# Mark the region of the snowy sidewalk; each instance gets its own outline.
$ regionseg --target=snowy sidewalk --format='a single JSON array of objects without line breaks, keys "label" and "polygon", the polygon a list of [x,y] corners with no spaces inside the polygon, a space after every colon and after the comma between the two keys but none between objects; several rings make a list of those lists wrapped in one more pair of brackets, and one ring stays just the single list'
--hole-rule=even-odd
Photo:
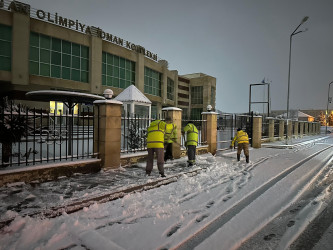
[{"label": "snowy sidewalk", "polygon": [[[55,181],[41,183],[37,182],[28,184],[20,182],[9,184],[0,188],[0,221],[12,216],[9,212],[5,215],[7,211],[13,211],[13,215],[17,213],[21,215],[36,213],[52,207],[62,207],[71,204],[79,203],[91,197],[101,197],[107,194],[115,194],[121,197],[122,195],[117,193],[122,192],[126,193],[127,188],[135,190],[135,187],[141,187],[153,181],[163,181],[163,178],[159,178],[157,168],[155,165],[150,178],[145,177],[145,163],[139,163],[131,167],[122,168],[114,170],[101,171],[97,173],[87,174],[76,174],[72,177],[68,178],[64,176]],[[194,170],[205,169],[210,164],[206,161],[210,155],[199,155],[197,158],[197,165],[193,168],[187,167],[187,157],[175,160],[171,163],[169,162],[165,164],[165,171],[168,179]],[[295,147],[309,143],[314,143],[319,140],[327,138],[326,136],[312,136],[299,139],[293,139],[291,145]],[[218,152],[216,156],[220,156],[229,164],[236,159],[236,150],[226,150],[228,151]],[[255,162],[268,153],[263,149],[255,150],[251,148],[250,153],[251,162]],[[275,143],[263,144],[263,147],[276,148],[287,148],[282,141],[276,141]]]},{"label": "snowy sidewalk", "polygon": [[[0,239],[0,246],[11,249],[67,249],[100,249],[114,246],[120,249],[189,249],[185,246],[194,246],[213,249],[211,246],[223,239],[224,250],[236,244],[247,235],[253,234],[258,225],[262,227],[283,208],[289,207],[301,193],[298,191],[309,186],[314,176],[322,176],[316,172],[321,171],[329,176],[333,174],[332,163],[327,166],[327,162],[332,156],[333,137],[304,137],[293,149],[279,148],[250,149],[250,164],[246,164],[244,157],[238,164],[235,150],[219,152],[215,157],[209,154],[198,156],[195,168],[186,168],[186,157],[165,166],[167,178],[159,178],[156,166],[151,178],[144,177],[144,162],[135,167],[100,172],[96,174],[78,175],[72,178],[63,178],[57,181],[32,185],[21,184],[8,187],[0,190],[3,218],[16,216],[15,220],[3,229]],[[92,204],[77,212],[69,215],[65,213],[53,219],[45,219],[19,216],[22,212],[30,212],[52,206],[69,204],[75,201],[95,196],[102,196],[113,191],[127,190],[137,186],[176,178],[175,182],[142,192],[133,192],[110,202]],[[193,234],[200,236],[206,245],[201,246],[188,240],[193,240]],[[209,230],[215,225],[222,229],[224,239]],[[315,204],[325,204],[325,198],[318,197]],[[243,224],[228,224],[231,219],[238,221]],[[295,225],[308,222],[294,219]],[[286,229],[286,225],[282,224],[277,228]],[[280,234],[275,234],[273,244]],[[11,209],[10,205],[21,204]],[[297,213],[291,213],[287,211],[289,215],[297,215]],[[213,224],[216,220],[220,224]],[[313,204],[310,198],[309,205]],[[259,201],[263,201],[261,207]],[[187,173],[192,171],[193,175]],[[281,192],[282,187],[285,191]]]},{"label": "snowy sidewalk", "polygon": [[[36,214],[50,208],[62,208],[74,203],[77,207],[79,203],[86,203],[90,205],[92,202],[104,199],[104,201],[120,198],[127,193],[159,186],[162,184],[167,184],[177,180],[171,179],[185,173],[194,172],[203,168],[208,164],[202,163],[196,167],[191,168],[187,167],[187,158],[181,158],[165,164],[165,170],[167,174],[167,178],[160,178],[157,169],[155,165],[151,177],[145,177],[145,163],[139,163],[131,167],[121,168],[114,170],[103,170],[97,173],[85,174],[76,174],[68,179],[65,175],[57,180],[43,183],[36,182],[28,184],[23,182],[19,182],[8,184],[0,188],[0,221],[7,219],[17,213],[21,215]],[[198,162],[204,156],[198,156]]]}]

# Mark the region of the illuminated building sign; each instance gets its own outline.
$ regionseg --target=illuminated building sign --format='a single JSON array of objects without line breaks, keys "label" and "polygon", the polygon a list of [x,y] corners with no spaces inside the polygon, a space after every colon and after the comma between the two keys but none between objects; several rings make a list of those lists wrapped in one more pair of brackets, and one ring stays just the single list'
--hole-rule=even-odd
[{"label": "illuminated building sign", "polygon": [[[137,52],[142,54],[151,59],[157,61],[158,59],[157,54],[153,53],[141,46],[130,42],[111,34],[104,31],[102,29],[80,23],[78,20],[74,20],[60,16],[58,13],[52,14],[43,10],[37,9],[31,14],[30,5],[21,2],[15,1],[11,1],[8,5],[7,9],[13,12],[17,12],[45,21],[67,28],[89,35],[98,37],[104,40],[118,45],[123,47]],[[6,9],[5,0],[0,0],[0,8]]]}]

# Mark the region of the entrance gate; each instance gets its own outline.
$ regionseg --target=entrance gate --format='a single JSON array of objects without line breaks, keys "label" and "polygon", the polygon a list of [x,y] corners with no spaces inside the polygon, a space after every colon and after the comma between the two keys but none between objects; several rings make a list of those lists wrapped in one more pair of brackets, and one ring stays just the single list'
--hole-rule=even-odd
[{"label": "entrance gate", "polygon": [[253,112],[249,113],[251,114],[220,114],[217,121],[217,150],[227,150],[231,144],[232,140],[236,134],[237,133],[237,129],[240,128],[244,130],[248,133],[250,142],[250,145],[252,145],[253,118]]}]

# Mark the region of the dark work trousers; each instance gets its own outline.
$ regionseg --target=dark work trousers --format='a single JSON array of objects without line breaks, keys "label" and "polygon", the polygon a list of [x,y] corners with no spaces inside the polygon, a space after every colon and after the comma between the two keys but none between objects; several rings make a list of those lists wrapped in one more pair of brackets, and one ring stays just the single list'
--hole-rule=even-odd
[{"label": "dark work trousers", "polygon": [[249,155],[249,144],[247,143],[239,143],[237,149],[237,155],[240,155],[243,149],[244,153],[244,154],[247,158]]},{"label": "dark work trousers", "polygon": [[194,145],[189,145],[187,146],[188,150],[187,148],[188,158],[188,162],[193,164],[195,163],[196,151],[196,146]]},{"label": "dark work trousers", "polygon": [[166,162],[168,160],[173,160],[172,147],[173,144],[171,143],[165,143],[165,150],[164,161]]},{"label": "dark work trousers", "polygon": [[156,153],[157,160],[157,164],[158,168],[160,174],[164,174],[164,148],[147,148],[148,152],[146,168],[146,173],[149,174],[150,174],[153,168],[154,158],[154,153]]}]

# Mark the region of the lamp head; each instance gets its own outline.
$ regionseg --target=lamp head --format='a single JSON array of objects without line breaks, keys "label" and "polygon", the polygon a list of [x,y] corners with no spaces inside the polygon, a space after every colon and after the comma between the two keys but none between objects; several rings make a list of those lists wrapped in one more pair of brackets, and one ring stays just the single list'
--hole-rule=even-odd
[{"label": "lamp head", "polygon": [[104,95],[105,99],[111,99],[113,94],[113,91],[110,89],[105,89],[104,93],[103,91],[103,97]]},{"label": "lamp head", "polygon": [[305,23],[308,19],[310,17],[306,16],[302,19],[302,22],[300,23]]}]

